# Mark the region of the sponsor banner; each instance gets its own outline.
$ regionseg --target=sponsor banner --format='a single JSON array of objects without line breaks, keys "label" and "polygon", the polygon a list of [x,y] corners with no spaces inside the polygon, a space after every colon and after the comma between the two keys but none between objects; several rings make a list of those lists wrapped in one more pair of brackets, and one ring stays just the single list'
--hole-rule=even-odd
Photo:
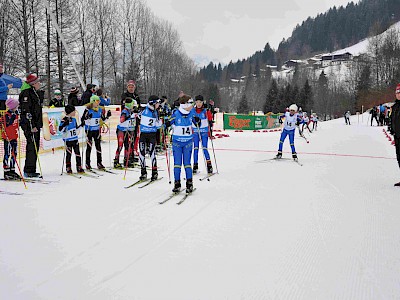
[{"label": "sponsor banner", "polygon": [[[64,108],[43,108],[43,124],[41,140],[41,144],[44,150],[60,147],[64,147],[63,133],[58,130],[58,128],[61,122],[62,118],[64,118],[65,114]],[[101,120],[101,134],[107,134],[110,138],[110,130],[115,132],[116,127],[119,123],[120,111],[120,105],[111,105],[104,107],[106,111],[110,110],[112,112],[112,116],[103,123]],[[75,117],[79,126],[81,123],[81,117],[86,107],[84,106],[77,106],[76,109],[77,112]],[[78,130],[78,135],[79,143],[86,142],[86,134],[84,128],[80,127]],[[112,135],[115,137],[115,134]]]},{"label": "sponsor banner", "polygon": [[[44,150],[60,147],[64,147],[63,133],[58,130],[60,124],[65,115],[64,108],[43,108],[43,124],[42,133],[43,143],[42,145]],[[84,111],[85,107],[84,106],[75,107],[77,112],[75,117],[78,125],[81,123],[80,119]],[[78,131],[79,143],[84,142],[86,137],[85,138],[84,128],[80,127]]]},{"label": "sponsor banner", "polygon": [[224,114],[224,130],[257,130],[275,128],[280,126],[278,121],[279,115],[277,114],[257,115],[255,116],[251,115],[229,114]]}]

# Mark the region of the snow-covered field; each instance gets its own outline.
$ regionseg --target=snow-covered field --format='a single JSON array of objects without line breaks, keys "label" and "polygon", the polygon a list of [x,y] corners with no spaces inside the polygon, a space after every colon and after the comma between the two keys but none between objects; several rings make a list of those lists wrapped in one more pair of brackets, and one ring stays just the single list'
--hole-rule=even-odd
[{"label": "snow-covered field", "polygon": [[[357,117],[352,117],[353,125],[347,127],[342,119],[321,123],[318,131],[311,134],[309,145],[299,136],[295,141],[302,166],[288,160],[256,162],[275,156],[280,133],[227,132],[231,137],[214,140],[219,173],[208,182],[198,180],[204,173],[205,166],[200,158],[201,174],[195,177],[196,191],[181,206],[175,205],[180,196],[162,205],[157,204],[171,193],[167,171],[161,172],[162,180],[144,189],[123,187],[138,179],[139,172],[129,172],[125,182],[121,171],[119,175],[105,174],[99,179],[85,178],[79,179],[59,175],[62,161],[62,153],[42,155],[41,160],[45,179],[61,181],[53,184],[29,184],[26,191],[21,183],[0,183],[2,190],[24,192],[23,196],[0,195],[0,299],[272,299],[400,299],[400,189],[392,186],[400,179],[400,172],[395,159],[395,150],[383,134],[382,127],[368,127],[364,116],[364,124],[357,124]],[[104,162],[108,164],[108,144],[103,142]],[[161,167],[166,168],[166,159],[158,161]],[[290,151],[287,140],[284,149]]]}]

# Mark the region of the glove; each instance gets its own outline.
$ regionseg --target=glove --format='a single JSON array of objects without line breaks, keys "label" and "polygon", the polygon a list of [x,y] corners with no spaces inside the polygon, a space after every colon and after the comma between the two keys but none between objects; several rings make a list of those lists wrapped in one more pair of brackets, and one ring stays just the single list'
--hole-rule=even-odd
[{"label": "glove", "polygon": [[109,109],[106,116],[107,118],[111,117],[112,114],[110,110]]},{"label": "glove", "polygon": [[20,109],[18,109],[14,111],[15,115],[20,115],[21,111],[20,113]]},{"label": "glove", "polygon": [[201,119],[199,117],[195,116],[193,118],[194,124],[197,126],[195,127],[199,127],[201,123]]},{"label": "glove", "polygon": [[30,113],[26,113],[26,117],[28,120],[32,120],[32,114]]},{"label": "glove", "polygon": [[301,123],[299,120],[297,120],[296,124],[298,127]]},{"label": "glove", "polygon": [[282,118],[279,118],[279,123],[282,124],[283,124]]},{"label": "glove", "polygon": [[165,119],[164,121],[164,125],[166,129],[167,128],[171,126],[171,123],[169,119]]},{"label": "glove", "polygon": [[389,126],[388,130],[391,135],[394,135],[394,132],[392,128],[390,127]]},{"label": "glove", "polygon": [[62,119],[63,123],[64,126],[68,126],[70,122],[69,118],[67,117],[65,117]]}]

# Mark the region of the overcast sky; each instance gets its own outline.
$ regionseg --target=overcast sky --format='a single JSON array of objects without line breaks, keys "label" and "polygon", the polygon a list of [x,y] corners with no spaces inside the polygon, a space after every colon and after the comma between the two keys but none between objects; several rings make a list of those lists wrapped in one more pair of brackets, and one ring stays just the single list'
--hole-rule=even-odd
[{"label": "overcast sky", "polygon": [[258,50],[262,50],[267,42],[270,42],[271,46],[276,49],[283,38],[288,38],[296,25],[309,17],[314,17],[319,13],[327,11],[330,7],[344,5],[352,1],[344,0],[240,0],[146,0],[147,4],[156,15],[173,23],[180,35],[188,55],[201,65],[210,61],[226,63],[248,57]]}]

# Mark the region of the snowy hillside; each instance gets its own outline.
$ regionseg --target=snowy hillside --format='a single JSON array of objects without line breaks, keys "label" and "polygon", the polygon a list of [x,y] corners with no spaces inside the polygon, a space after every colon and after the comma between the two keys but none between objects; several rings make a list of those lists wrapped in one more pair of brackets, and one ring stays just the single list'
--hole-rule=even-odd
[{"label": "snowy hillside", "polygon": [[[315,61],[320,60],[321,55],[338,55],[343,54],[349,52],[353,57],[357,57],[368,52],[369,39],[367,38],[352,46],[329,53],[325,53],[318,55],[313,58],[309,58],[305,60],[298,60],[292,59],[292,61],[301,62],[300,66],[307,67],[314,69],[312,72],[314,73],[314,78],[318,78],[322,71],[326,74],[329,79],[343,82],[347,80],[351,80],[353,76],[349,69],[353,63],[353,60],[346,61],[340,62],[335,62],[330,65],[322,67],[316,67]],[[294,68],[290,68],[288,69],[284,69],[280,71],[273,71],[272,74],[275,79],[290,80],[293,76],[294,72]],[[397,22],[380,35],[378,36],[382,36],[386,35],[389,30],[400,30],[400,22]],[[312,64],[307,63],[307,61],[312,61]]]},{"label": "snowy hillside", "polygon": [[[41,160],[45,179],[60,181],[52,184],[29,184],[26,191],[20,183],[1,182],[1,190],[23,192],[22,196],[0,195],[0,299],[9,299],[223,299],[400,299],[400,255],[400,189],[392,186],[400,179],[400,172],[395,158],[395,149],[387,140],[380,127],[366,126],[368,115],[364,115],[363,124],[353,115],[351,127],[344,125],[343,119],[320,123],[319,130],[307,136],[311,143],[297,136],[295,140],[301,166],[289,160],[272,161],[278,146],[280,132],[225,132],[231,136],[214,140],[219,173],[208,182],[198,180],[202,175],[195,175],[195,191],[181,206],[175,205],[180,196],[162,205],[157,203],[171,194],[167,171],[161,172],[162,180],[142,189],[123,187],[138,179],[139,172],[130,171],[125,181],[121,171],[118,175],[106,174],[98,179],[59,176],[63,153],[42,155]],[[103,142],[104,160],[108,164],[108,144]],[[166,160],[160,157],[159,165],[166,170]],[[289,144],[286,140],[284,150],[289,151]],[[203,175],[205,167],[199,164]]]}]

